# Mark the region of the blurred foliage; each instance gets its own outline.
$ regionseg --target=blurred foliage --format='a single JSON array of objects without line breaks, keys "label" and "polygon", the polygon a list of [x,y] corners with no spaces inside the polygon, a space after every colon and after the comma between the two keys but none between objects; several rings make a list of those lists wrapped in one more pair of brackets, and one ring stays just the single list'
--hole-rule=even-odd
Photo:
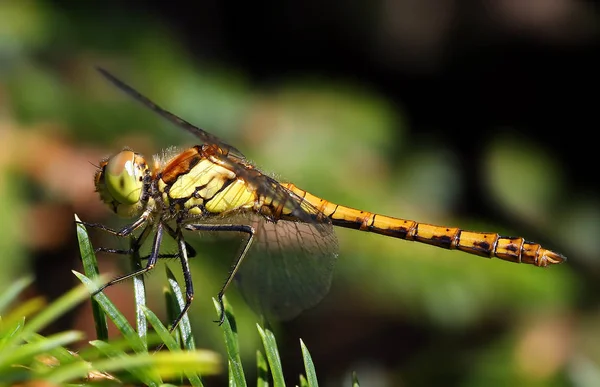
[{"label": "blurred foliage", "polygon": [[[94,66],[103,66],[167,109],[230,142],[265,171],[337,203],[395,216],[476,230],[496,230],[502,234],[519,235],[530,229],[576,261],[546,270],[476,257],[349,230],[338,230],[341,251],[332,291],[321,304],[293,322],[272,327],[276,333],[295,343],[300,335],[311,350],[321,376],[331,382],[350,379],[351,371],[358,370],[363,385],[433,384],[458,385],[594,385],[600,383],[600,352],[589,342],[600,336],[595,288],[599,274],[600,204],[597,197],[570,191],[567,177],[549,151],[505,128],[488,135],[489,148],[482,169],[488,198],[513,224],[501,224],[483,214],[464,216],[456,211],[464,195],[459,178],[466,173],[447,146],[437,141],[416,143],[406,136],[407,123],[401,108],[361,82],[311,73],[256,86],[236,63],[217,63],[194,59],[176,34],[154,15],[110,10],[91,12],[83,6],[63,9],[51,1],[0,1],[0,247],[3,269],[0,273],[0,291],[17,276],[34,271],[37,279],[31,291],[34,295],[72,280],[58,275],[78,266],[78,252],[65,247],[74,240],[72,214],[76,211],[84,221],[121,225],[98,200],[91,180],[98,160],[129,146],[149,156],[167,147],[192,144],[194,139],[123,96],[94,71]],[[190,315],[201,346],[223,351],[219,329],[212,321],[210,297],[215,295],[226,275],[235,246],[205,236],[188,238],[191,244],[202,247],[192,263],[197,296]],[[256,318],[233,288],[227,296],[236,307],[239,335],[248,341],[240,346],[243,361],[256,357],[253,349],[260,339],[254,325]],[[148,277],[148,302],[151,310],[161,311],[160,273]],[[101,273],[129,270],[125,261],[101,257]],[[133,305],[129,286],[106,293]],[[94,245],[118,245],[118,240],[98,235]],[[85,317],[75,317],[73,324],[87,326]],[[284,362],[302,360],[282,356]]]},{"label": "blurred foliage", "polygon": [[[84,338],[81,332],[71,330],[57,333],[46,337],[37,333],[51,322],[59,318],[70,309],[89,297],[88,289],[82,286],[73,289],[52,303],[47,305],[41,298],[34,298],[22,304],[15,302],[20,293],[30,279],[12,282],[0,301],[0,314],[2,321],[0,328],[0,382],[4,385],[36,384],[63,385],[74,383],[85,385],[96,385],[101,382],[105,385],[121,385],[124,380],[142,381],[149,386],[157,386],[163,383],[162,378],[176,379],[184,374],[189,375],[193,386],[202,386],[196,373],[211,375],[220,372],[219,359],[215,353],[207,350],[192,350],[153,354],[148,353],[148,349],[133,342],[141,343],[140,338],[129,325],[131,336],[120,342],[108,342],[100,340],[94,340],[78,353],[66,349],[77,341],[81,342]],[[83,277],[92,288],[100,284]],[[122,322],[114,321],[118,325],[127,323],[120,314]],[[12,304],[14,309],[6,308]],[[103,305],[108,302],[104,298]],[[120,326],[121,331],[127,330]]]}]

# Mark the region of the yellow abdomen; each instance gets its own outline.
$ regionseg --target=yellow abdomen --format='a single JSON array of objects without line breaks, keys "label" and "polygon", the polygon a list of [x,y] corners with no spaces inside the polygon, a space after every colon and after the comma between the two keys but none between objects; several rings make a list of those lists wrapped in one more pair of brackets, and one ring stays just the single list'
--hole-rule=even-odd
[{"label": "yellow abdomen", "polygon": [[527,241],[520,237],[508,237],[493,233],[466,231],[459,228],[433,225],[414,221],[380,215],[335,204],[315,196],[297,187],[291,183],[281,184],[316,207],[332,220],[333,225],[365,231],[397,238],[414,241],[448,249],[455,249],[476,255],[490,258],[494,257],[513,262],[544,266],[561,263],[567,259],[563,255],[544,248],[539,244]]}]

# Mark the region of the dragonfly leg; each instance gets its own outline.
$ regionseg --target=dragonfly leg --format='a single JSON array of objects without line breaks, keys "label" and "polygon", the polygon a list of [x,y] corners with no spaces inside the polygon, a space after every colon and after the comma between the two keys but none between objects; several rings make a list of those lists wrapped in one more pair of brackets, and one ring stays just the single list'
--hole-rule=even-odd
[{"label": "dragonfly leg", "polygon": [[185,304],[179,314],[173,322],[171,328],[169,329],[170,333],[174,332],[177,327],[190,307],[194,297],[194,291],[190,268],[188,259],[187,248],[189,246],[184,239],[180,228],[178,226],[177,231],[171,229],[169,233],[173,232],[172,236],[175,238],[178,244],[179,251],[178,255],[180,260],[184,277],[186,299]]},{"label": "dragonfly leg", "polygon": [[217,298],[221,309],[219,320],[215,321],[220,325],[224,322],[225,316],[225,311],[223,301],[223,297],[226,291],[236,274],[245,256],[250,248],[254,238],[255,230],[252,226],[248,225],[226,224],[187,224],[184,229],[191,231],[213,231],[236,232],[241,232],[246,233],[249,235],[248,239],[242,247],[241,252],[234,261],[234,262],[226,280],[218,294]]},{"label": "dragonfly leg", "polygon": [[111,228],[107,227],[102,224],[98,223],[91,223],[80,221],[76,221],[77,224],[81,224],[87,227],[95,228],[100,229],[106,232],[117,236],[122,237],[128,236],[144,224],[147,220],[150,214],[149,212],[144,212],[136,221],[130,224],[125,226],[119,230],[115,230]]},{"label": "dragonfly leg", "polygon": [[[193,247],[189,244],[183,240],[183,237],[179,231],[179,233],[172,228],[167,224],[165,224],[165,227],[167,231],[172,238],[179,243],[181,239],[185,245],[185,251],[187,254],[187,258],[192,258],[197,256],[197,253]],[[181,248],[178,255],[174,255],[173,258],[180,258],[181,256]]]},{"label": "dragonfly leg", "polygon": [[134,253],[134,250],[131,248],[126,250],[122,249],[117,249],[102,247],[98,247],[93,251],[96,253],[105,253],[123,255],[129,255]]},{"label": "dragonfly leg", "polygon": [[[132,255],[137,251],[132,248],[126,250],[122,249],[116,249],[101,247],[95,249],[96,253],[100,252],[109,254],[126,255]],[[159,254],[157,259],[171,259],[180,258],[180,253],[170,253],[168,254]],[[145,260],[149,259],[150,255],[140,256],[140,260]],[[188,254],[188,258],[194,257],[190,254]]]},{"label": "dragonfly leg", "polygon": [[[122,249],[116,249],[101,247],[95,248],[95,253],[101,252],[114,254],[125,255],[131,255],[139,251],[139,250],[144,243],[147,238],[152,230],[153,227],[147,226],[138,237],[134,239],[132,243],[130,248],[126,250]],[[141,259],[146,259],[149,257],[145,257]]]},{"label": "dragonfly leg", "polygon": [[[159,257],[159,250],[163,235],[163,227],[162,223],[159,223],[156,229],[156,234],[154,238],[152,249],[146,265],[145,267],[141,269],[125,275],[118,277],[108,282],[92,293],[92,297],[101,292],[108,287],[123,281],[143,274],[153,269],[155,266]],[[151,226],[147,226],[142,233],[142,235],[146,234],[146,230],[151,229]],[[134,246],[131,250],[135,251],[140,248],[138,246]],[[136,239],[139,241],[140,238]]]},{"label": "dragonfly leg", "polygon": [[[146,227],[137,239],[133,243],[131,248],[127,249],[117,249],[102,247],[95,248],[95,253],[101,252],[105,253],[123,255],[131,255],[137,252],[142,246],[152,230],[152,227]],[[198,254],[193,247],[186,242],[185,241],[188,258],[193,258]],[[167,224],[164,224],[165,229],[174,240],[177,240],[177,232]],[[181,254],[177,253],[178,254],[159,254],[158,259],[169,258],[179,258]],[[92,224],[81,222],[83,224],[105,230],[105,228],[99,227],[95,224]],[[139,257],[143,260],[149,259],[150,255]]]}]

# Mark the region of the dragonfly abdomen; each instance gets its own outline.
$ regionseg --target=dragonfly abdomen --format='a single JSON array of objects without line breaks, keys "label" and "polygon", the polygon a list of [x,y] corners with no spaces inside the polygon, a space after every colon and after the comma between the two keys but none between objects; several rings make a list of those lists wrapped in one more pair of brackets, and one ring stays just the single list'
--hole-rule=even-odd
[{"label": "dragonfly abdomen", "polygon": [[524,263],[542,267],[563,262],[567,259],[560,254],[544,248],[539,244],[525,240],[524,238],[503,236],[493,233],[467,231],[454,227],[439,226],[403,219],[390,217],[335,204],[315,196],[289,183],[284,186],[316,207],[331,219],[332,223],[337,226],[371,232],[401,239],[415,241],[447,249],[454,249],[475,255],[491,258],[495,257],[504,260],[517,263]]}]

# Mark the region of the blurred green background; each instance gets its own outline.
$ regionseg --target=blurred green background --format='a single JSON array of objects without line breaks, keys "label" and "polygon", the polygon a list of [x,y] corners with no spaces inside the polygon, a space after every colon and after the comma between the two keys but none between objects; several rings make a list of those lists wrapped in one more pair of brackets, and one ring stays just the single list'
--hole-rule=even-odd
[{"label": "blurred green background", "polygon": [[[117,227],[125,224],[100,203],[93,186],[94,164],[127,145],[149,157],[169,146],[193,144],[194,139],[124,96],[95,72],[94,65],[103,66],[167,109],[230,142],[266,172],[334,202],[371,211],[425,222],[527,237],[568,256],[569,262],[547,270],[477,257],[350,230],[339,230],[340,253],[332,290],[320,304],[294,320],[274,326],[282,351],[284,369],[291,383],[303,369],[298,338],[308,344],[323,386],[348,385],[351,372],[356,370],[364,386],[563,386],[600,386],[600,256],[600,206],[595,143],[589,136],[600,124],[589,92],[597,92],[599,15],[583,3],[567,0],[541,2],[481,1],[465,2],[386,0],[378,2],[255,2],[225,5],[215,0],[195,4],[148,1],[131,2],[0,0],[0,291],[21,275],[32,274],[37,279],[28,294],[54,298],[78,283],[69,270],[81,270],[72,216]],[[232,260],[209,238],[189,238],[201,255],[192,262],[196,295],[191,314],[199,346],[224,351],[210,298],[216,295]],[[228,296],[238,315],[243,360],[252,365],[258,344],[256,319],[233,287]],[[88,304],[52,327],[50,331],[76,327],[94,339]],[[153,309],[164,314],[161,292],[166,280],[161,266],[147,277]],[[126,283],[107,290],[107,294],[133,318],[132,286]],[[101,271],[117,274],[129,268],[123,257],[101,256]],[[117,239],[91,232],[97,246],[119,245]]]}]

